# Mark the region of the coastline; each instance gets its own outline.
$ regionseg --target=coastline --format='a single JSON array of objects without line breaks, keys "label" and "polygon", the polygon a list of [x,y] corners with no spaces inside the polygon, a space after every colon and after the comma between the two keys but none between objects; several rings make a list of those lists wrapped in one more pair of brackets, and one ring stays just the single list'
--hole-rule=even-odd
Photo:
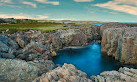
[{"label": "coastline", "polygon": [[[76,28],[64,29],[66,30],[59,29],[55,32],[44,33],[40,31],[36,30],[30,30],[26,32],[17,32],[13,34],[2,34],[0,37],[1,38],[0,41],[1,42],[0,49],[1,52],[0,57],[3,59],[0,59],[2,62],[1,61],[1,66],[6,69],[1,75],[5,76],[6,78],[2,77],[5,78],[2,80],[6,80],[8,78],[8,81],[12,80],[16,81],[16,78],[15,78],[6,77],[7,74],[11,76],[15,74],[19,81],[25,81],[27,80],[22,80],[20,79],[25,78],[29,80],[27,81],[31,81],[35,79],[32,79],[40,76],[44,73],[48,73],[50,71],[54,70],[55,65],[51,59],[58,54],[55,53],[60,49],[63,49],[63,47],[72,45],[76,46],[87,45],[93,41],[96,40],[100,40],[102,37],[103,36],[102,44],[101,43],[102,47],[107,48],[102,45],[107,45],[106,44],[106,39],[110,40],[112,40],[102,34],[106,35],[108,34],[104,34],[107,30],[108,28],[113,29],[121,29],[121,27],[127,27],[132,28],[132,26],[126,24],[116,23],[108,23],[110,24],[105,24],[100,27],[98,26],[93,25],[89,26],[86,25],[84,28]],[[16,70],[12,69],[13,73],[8,74],[6,70],[12,68],[10,64],[4,61],[7,61],[11,63],[15,68],[18,67],[19,62],[21,61],[22,61],[23,62],[19,63],[26,66],[18,68],[17,70],[22,69],[28,70],[29,72],[36,73],[31,77],[25,77],[29,75],[29,74],[27,71],[23,72],[23,76],[22,77],[18,77],[19,71],[14,71]],[[27,69],[28,65],[32,69]],[[5,67],[2,66],[5,65],[9,65]],[[125,59],[125,61],[128,61],[128,59]],[[33,68],[36,71],[32,71]],[[109,27],[112,26],[112,28]],[[109,43],[109,42],[107,43],[108,45]],[[117,47],[118,46],[114,47],[117,48]],[[75,26],[78,27],[80,26]],[[113,55],[116,56],[118,55]],[[26,60],[24,61],[21,60]],[[130,63],[133,64],[135,63]]]}]

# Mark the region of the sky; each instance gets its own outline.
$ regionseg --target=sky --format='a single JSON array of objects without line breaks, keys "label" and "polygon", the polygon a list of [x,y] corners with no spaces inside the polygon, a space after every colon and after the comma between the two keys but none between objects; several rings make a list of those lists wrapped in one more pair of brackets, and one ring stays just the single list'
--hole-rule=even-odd
[{"label": "sky", "polygon": [[0,0],[0,18],[10,18],[23,19],[27,19],[46,20],[70,20],[87,21],[94,21],[113,22],[137,22],[137,0]]}]

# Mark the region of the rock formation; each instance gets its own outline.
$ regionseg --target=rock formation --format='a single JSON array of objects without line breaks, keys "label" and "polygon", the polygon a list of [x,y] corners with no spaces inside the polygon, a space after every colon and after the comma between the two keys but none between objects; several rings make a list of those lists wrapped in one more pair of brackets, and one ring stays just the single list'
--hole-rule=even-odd
[{"label": "rock formation", "polygon": [[30,82],[40,75],[47,72],[48,71],[53,69],[55,65],[54,64],[53,62],[48,60],[46,61],[35,61],[27,62],[22,60],[16,59],[0,59],[0,82]]},{"label": "rock formation", "polygon": [[125,68],[120,68],[119,71],[106,71],[102,73],[99,75],[95,76],[91,76],[91,80],[94,82],[137,82],[137,69],[132,69],[131,67],[131,69],[124,67]]},{"label": "rock formation", "polygon": [[[101,40],[102,37],[102,47],[101,51],[106,53],[110,56],[112,56],[124,63],[129,64],[137,64],[137,28],[131,28],[129,27],[134,27],[136,25],[132,25],[117,23],[107,23],[109,24],[105,24],[100,27],[98,26],[92,25],[70,26],[75,28],[63,30],[60,29],[53,33],[43,33],[40,31],[34,30],[30,30],[26,32],[18,32],[10,35],[8,34],[1,34],[0,37],[0,82],[12,82],[10,81],[17,82],[30,82],[34,79],[34,82],[44,82],[42,81],[49,82],[57,82],[55,81],[62,82],[102,82],[102,81],[106,82],[113,81],[127,82],[130,80],[129,79],[134,82],[136,82],[136,77],[137,73],[136,69],[121,68],[119,71],[102,72],[100,76],[92,76],[92,79],[87,78],[87,75],[79,70],[78,70],[72,65],[65,64],[61,67],[54,69],[56,67],[52,61],[52,57],[57,55],[56,51],[65,47],[74,46],[85,46],[91,43],[95,40]],[[42,76],[38,78],[37,79],[38,76]],[[127,77],[129,78],[124,78]]]},{"label": "rock formation", "polygon": [[[93,41],[95,38],[96,40],[100,39],[99,29],[98,27],[96,28],[89,26],[91,27],[87,27],[79,29],[77,28],[73,29],[61,30],[61,29],[56,31],[55,33],[43,33],[40,31],[32,30],[25,32],[18,32],[10,35],[4,34],[0,35],[0,71],[0,81],[6,81],[28,82],[32,81],[35,78],[42,74],[47,72],[51,70],[55,67],[54,63],[52,61],[52,57],[55,56],[56,56],[56,51],[63,48],[63,47],[72,46],[83,46],[87,45]],[[79,77],[74,76],[77,78],[81,78],[81,76]]]},{"label": "rock formation", "polygon": [[24,61],[17,60],[7,59],[0,59],[0,82],[29,82],[31,81],[37,77],[38,77],[38,74],[39,68],[38,68],[34,65],[30,63],[28,63]]},{"label": "rock formation", "polygon": [[88,80],[86,73],[85,73],[81,71],[76,69],[75,66],[74,66],[71,64],[65,64],[61,67],[58,67],[55,69],[51,71],[46,73],[47,74],[44,74],[40,77],[35,79],[33,82],[92,82],[89,78]]},{"label": "rock formation", "polygon": [[108,28],[110,29],[106,29],[103,33],[102,42],[102,47],[101,51],[107,53],[107,55],[115,57],[115,59],[116,59],[124,63],[129,64],[137,64],[137,28]]},{"label": "rock formation", "polygon": [[108,28],[124,28],[133,27],[137,27],[137,24],[125,24],[117,22],[109,22],[111,23],[107,23],[100,26],[100,31],[102,36],[104,30]]},{"label": "rock formation", "polygon": [[114,71],[116,70],[111,71],[107,71],[103,72],[99,75],[95,76],[91,76],[90,80],[85,73],[80,71],[81,70],[78,70],[75,68],[76,67],[70,64],[65,64],[61,67],[58,67],[55,69],[51,71],[46,73],[47,74],[44,74],[41,76],[35,79],[33,82],[136,82],[137,80],[137,69],[132,69],[131,67],[131,69],[124,67],[125,68],[120,68],[119,71]]}]

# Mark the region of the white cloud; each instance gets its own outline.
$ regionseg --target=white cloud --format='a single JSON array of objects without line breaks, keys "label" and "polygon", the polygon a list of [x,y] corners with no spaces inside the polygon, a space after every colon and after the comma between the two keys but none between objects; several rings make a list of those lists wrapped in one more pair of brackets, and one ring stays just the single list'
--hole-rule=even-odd
[{"label": "white cloud", "polygon": [[49,19],[52,20],[60,21],[63,20],[73,20],[71,19],[61,18],[59,19]]},{"label": "white cloud", "polygon": [[22,14],[0,14],[0,18],[9,18],[22,19],[32,19],[37,20],[44,19],[48,18],[48,16],[42,15],[36,15],[35,17],[28,15],[24,14],[20,13]]},{"label": "white cloud", "polygon": [[0,0],[0,6],[7,4],[9,4],[13,2],[10,0]]},{"label": "white cloud", "polygon": [[32,7],[37,8],[37,5],[35,3],[24,1],[21,2],[21,3],[32,6]]},{"label": "white cloud", "polygon": [[11,0],[0,0],[0,3],[11,3]]},{"label": "white cloud", "polygon": [[109,9],[123,12],[134,15],[137,15],[137,0],[115,0],[111,1],[106,2],[108,3],[97,4],[93,5],[96,6],[101,7]]},{"label": "white cloud", "polygon": [[35,0],[38,2],[46,4],[59,5],[59,2],[58,1],[54,1],[42,0]]},{"label": "white cloud", "polygon": [[44,19],[48,18],[48,16],[42,15],[37,15],[37,18],[34,18],[38,20],[40,19]]},{"label": "white cloud", "polygon": [[73,0],[76,2],[90,2],[95,0]]}]

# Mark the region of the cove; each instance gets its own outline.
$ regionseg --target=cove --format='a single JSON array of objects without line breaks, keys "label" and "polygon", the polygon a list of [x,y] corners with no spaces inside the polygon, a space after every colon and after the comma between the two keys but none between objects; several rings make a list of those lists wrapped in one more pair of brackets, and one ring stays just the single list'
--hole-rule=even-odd
[{"label": "cove", "polygon": [[101,45],[97,43],[93,43],[93,44],[86,47],[77,47],[67,48],[60,50],[57,52],[57,56],[53,58],[53,62],[56,64],[58,64],[63,65],[64,63],[73,64],[77,69],[82,71],[86,73],[87,73],[88,76],[94,75],[98,75],[102,72],[106,71],[117,70],[121,67],[120,63],[112,58],[107,56],[106,55],[101,53]]}]

